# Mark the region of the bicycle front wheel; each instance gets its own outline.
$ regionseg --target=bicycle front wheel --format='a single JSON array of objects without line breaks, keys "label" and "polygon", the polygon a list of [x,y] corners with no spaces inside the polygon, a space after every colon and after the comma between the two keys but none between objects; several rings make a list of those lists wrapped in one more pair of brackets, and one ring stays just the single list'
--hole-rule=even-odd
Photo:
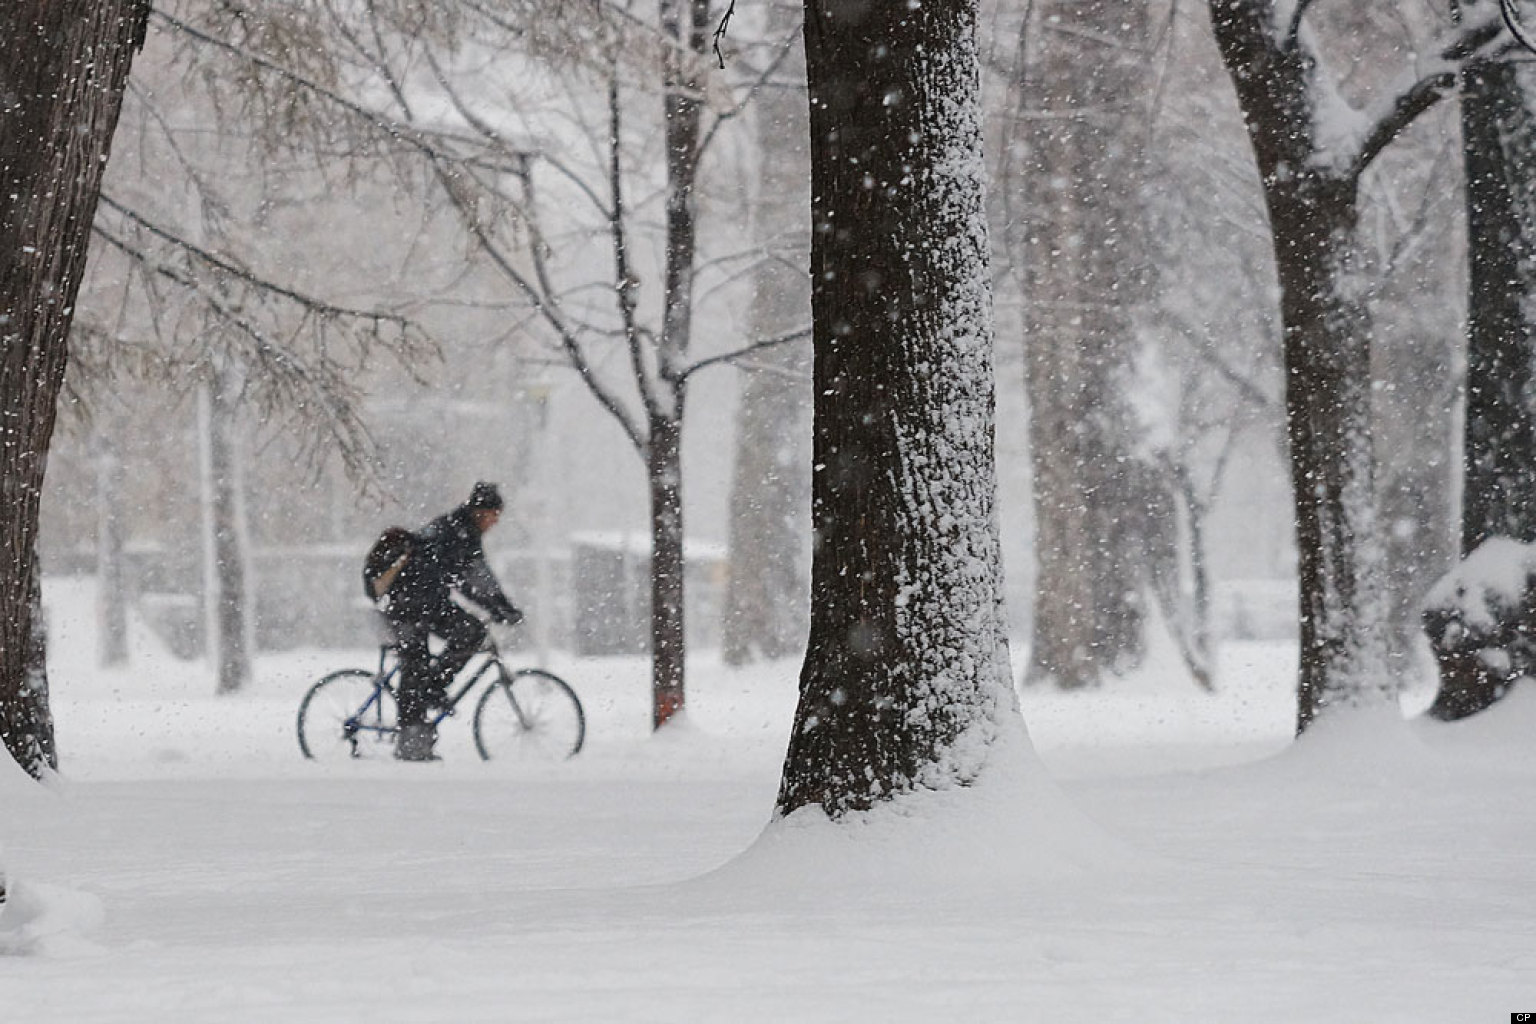
[{"label": "bicycle front wheel", "polygon": [[473,728],[475,742],[482,759],[519,759],[531,761],[562,761],[580,752],[584,741],[585,723],[582,705],[571,687],[555,675],[538,669],[523,669],[509,676],[504,673],[482,693],[475,710]]},{"label": "bicycle front wheel", "polygon": [[314,684],[301,702],[297,720],[299,744],[304,757],[319,760],[392,758],[398,722],[395,696],[388,686],[377,686],[375,673],[360,668],[332,672]]}]

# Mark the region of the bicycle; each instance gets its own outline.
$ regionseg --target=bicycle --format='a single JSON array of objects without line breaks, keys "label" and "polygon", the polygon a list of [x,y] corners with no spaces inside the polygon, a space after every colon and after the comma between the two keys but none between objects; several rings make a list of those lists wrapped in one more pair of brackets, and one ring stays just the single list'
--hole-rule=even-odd
[{"label": "bicycle", "polygon": [[[492,638],[488,636],[475,656],[484,656],[471,672],[468,667],[458,675],[464,682],[428,720],[435,727],[454,714],[459,704],[483,680],[489,678],[476,703],[472,721],[474,742],[482,760],[514,756],[539,761],[565,761],[580,752],[585,738],[585,714],[575,691],[561,678],[540,668],[507,669]],[[312,685],[301,702],[297,718],[298,743],[304,756],[313,760],[393,758],[398,727],[397,691],[400,668],[396,644],[382,643],[376,670],[353,668],[331,672]]]}]

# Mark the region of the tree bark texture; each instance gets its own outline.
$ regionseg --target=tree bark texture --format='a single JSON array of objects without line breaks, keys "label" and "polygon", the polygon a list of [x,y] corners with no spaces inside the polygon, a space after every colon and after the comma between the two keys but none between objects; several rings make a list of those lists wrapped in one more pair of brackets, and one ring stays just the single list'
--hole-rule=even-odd
[{"label": "tree bark texture", "polygon": [[1018,138],[1026,149],[1020,241],[1024,275],[1026,376],[1034,492],[1036,576],[1029,678],[1071,688],[1096,684],[1104,674],[1134,667],[1143,656],[1147,605],[1147,520],[1163,502],[1147,502],[1139,483],[1155,476],[1138,472],[1134,419],[1127,396],[1135,350],[1133,304],[1145,295],[1146,253],[1141,215],[1147,104],[1154,72],[1146,0],[1034,0],[1021,35]]},{"label": "tree bark texture", "polygon": [[[761,350],[742,369],[729,523],[730,558],[722,630],[722,654],[727,664],[740,665],[758,658],[780,659],[802,651],[808,626],[808,574],[804,538],[809,501],[810,344],[798,341]],[[804,91],[789,88],[767,90],[757,101],[758,193],[755,209],[756,233],[762,249],[754,280],[751,312],[754,340],[770,339],[801,328],[810,321],[808,116]],[[799,9],[776,3],[769,12],[769,33],[775,38],[796,31]],[[804,78],[803,51],[798,44],[783,70],[785,78]]]},{"label": "tree bark texture", "polygon": [[1269,0],[1211,0],[1213,27],[1247,124],[1267,204],[1281,296],[1287,423],[1298,551],[1300,660],[1297,730],[1302,731],[1327,707],[1387,700],[1380,545],[1376,525],[1371,424],[1371,323],[1363,304],[1351,295],[1348,283],[1358,217],[1358,167],[1325,161],[1318,132],[1329,125],[1316,103],[1326,94],[1316,81],[1319,65],[1307,45],[1283,40],[1274,6]]},{"label": "tree bark texture", "polygon": [[651,609],[653,728],[659,728],[683,707],[685,699],[684,537],[681,486],[681,417],[654,417],[651,422],[647,458],[651,519]]},{"label": "tree bark texture", "polygon": [[33,739],[28,747],[29,763],[43,765],[52,770],[58,770],[58,759],[55,732],[51,711],[47,670],[47,625],[42,595],[40,561],[34,551],[34,569],[29,596],[31,618],[26,671],[27,688],[33,699],[28,714],[30,718],[28,733]]},{"label": "tree bark texture", "polygon": [[1491,536],[1508,536],[1524,542],[1536,541],[1536,180],[1531,173],[1536,157],[1536,70],[1527,64],[1505,63],[1484,66],[1465,74],[1461,101],[1469,242],[1469,292],[1462,532],[1461,549],[1464,556]]},{"label": "tree bark texture", "polygon": [[6,40],[7,57],[0,65],[0,740],[23,767],[37,776],[44,769],[52,743],[45,694],[32,688],[27,669],[34,637],[33,595],[38,584],[35,551],[40,496],[67,354],[67,340],[103,173],[131,60],[142,41],[149,4],[139,0],[11,0],[0,7],[0,38]]},{"label": "tree bark texture", "polygon": [[974,3],[946,0],[918,5],[808,0],[805,30],[811,117],[814,364],[812,609],[809,642],[778,802],[780,815],[814,804],[834,819],[910,791],[963,785],[979,776],[1002,717],[1014,708],[1002,611],[995,492],[992,327],[982,168]]},{"label": "tree bark texture", "polygon": [[[1468,228],[1469,280],[1461,533],[1463,558],[1492,536],[1507,536],[1523,542],[1536,541],[1536,181],[1531,170],[1536,158],[1536,72],[1529,64],[1510,62],[1479,67],[1464,74],[1461,105]],[[1441,658],[1439,694],[1427,714],[1441,720],[1457,720],[1492,706],[1507,690],[1507,682],[1482,669],[1475,659]]]}]

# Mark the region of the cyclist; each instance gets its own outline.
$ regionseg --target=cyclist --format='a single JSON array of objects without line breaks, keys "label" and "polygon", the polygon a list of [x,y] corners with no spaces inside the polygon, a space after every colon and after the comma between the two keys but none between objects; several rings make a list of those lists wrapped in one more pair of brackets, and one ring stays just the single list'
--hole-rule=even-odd
[{"label": "cyclist", "polygon": [[[506,596],[485,558],[481,537],[499,520],[503,502],[495,484],[476,482],[467,501],[451,511],[436,518],[414,534],[408,556],[380,605],[395,635],[401,667],[396,757],[406,761],[434,760],[435,726],[426,720],[428,707],[445,705],[447,687],[483,642],[486,631],[484,623],[453,600],[456,593],[484,609],[496,621],[514,625],[524,617]],[[430,655],[429,639],[436,635],[444,645],[437,657]]]}]

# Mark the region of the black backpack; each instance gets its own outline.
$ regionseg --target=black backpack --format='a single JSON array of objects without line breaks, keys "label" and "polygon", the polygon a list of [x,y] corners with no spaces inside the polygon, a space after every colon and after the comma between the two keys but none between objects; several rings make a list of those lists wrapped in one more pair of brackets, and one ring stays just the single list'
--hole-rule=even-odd
[{"label": "black backpack", "polygon": [[416,540],[414,534],[402,527],[395,526],[385,529],[371,547],[366,555],[362,571],[365,593],[369,600],[377,601],[387,593],[414,551]]}]

